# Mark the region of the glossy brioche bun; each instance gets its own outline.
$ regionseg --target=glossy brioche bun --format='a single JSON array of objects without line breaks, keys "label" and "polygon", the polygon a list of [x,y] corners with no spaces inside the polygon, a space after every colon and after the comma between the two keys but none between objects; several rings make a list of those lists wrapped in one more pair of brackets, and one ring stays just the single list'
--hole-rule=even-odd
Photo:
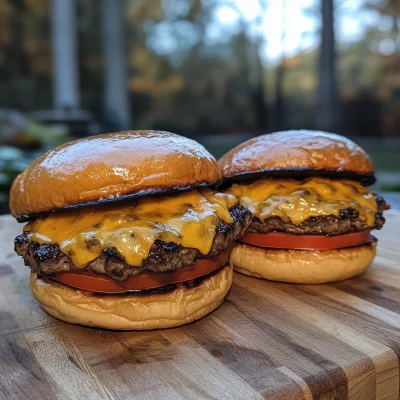
[{"label": "glossy brioche bun", "polygon": [[232,149],[219,160],[219,165],[224,179],[230,179],[244,175],[255,174],[284,171],[313,171],[336,172],[343,174],[359,174],[362,180],[364,175],[369,176],[369,183],[375,182],[373,166],[369,157],[365,151],[351,140],[336,134],[317,131],[297,130],[292,130],[258,136],[243,143]]},{"label": "glossy brioche bun", "polygon": [[372,262],[376,253],[376,241],[355,247],[335,250],[319,251],[296,250],[290,249],[276,249],[264,248],[253,246],[247,244],[237,243],[233,246],[230,257],[235,271],[251,276],[276,281],[301,284],[318,284],[339,281],[356,276],[363,272]]},{"label": "glossy brioche bun", "polygon": [[20,220],[33,215],[87,203],[110,201],[132,195],[143,195],[152,193],[176,191],[193,187],[212,185],[220,181],[220,174],[216,160],[211,155],[203,146],[192,140],[172,133],[157,131],[125,131],[116,133],[94,136],[70,142],[49,151],[37,159],[15,179],[10,192],[10,207],[12,215]]},{"label": "glossy brioche bun", "polygon": [[39,279],[35,273],[31,273],[30,286],[34,296],[48,313],[57,318],[70,323],[107,329],[122,330],[147,330],[169,328],[184,325],[204,317],[220,306],[231,287],[233,272],[231,264],[205,279],[197,286],[190,288],[181,286],[170,292],[145,295],[114,295],[88,296],[82,291],[65,286],[49,280]]}]

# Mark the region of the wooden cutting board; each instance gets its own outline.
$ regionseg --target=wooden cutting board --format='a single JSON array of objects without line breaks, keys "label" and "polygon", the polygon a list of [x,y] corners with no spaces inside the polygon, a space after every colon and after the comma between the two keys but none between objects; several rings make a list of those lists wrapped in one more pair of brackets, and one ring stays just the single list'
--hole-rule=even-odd
[{"label": "wooden cutting board", "polygon": [[395,399],[399,397],[400,318],[400,211],[388,211],[385,228],[376,234],[380,239],[377,259],[366,274],[348,281],[330,285],[300,286],[268,282],[236,274],[231,292],[227,300],[216,312],[200,321],[181,328],[143,333],[137,332],[114,332],[65,324],[47,315],[34,300],[28,288],[29,271],[13,250],[13,239],[22,228],[9,217],[0,217],[0,399],[148,399],[213,398],[217,399],[280,398]]}]

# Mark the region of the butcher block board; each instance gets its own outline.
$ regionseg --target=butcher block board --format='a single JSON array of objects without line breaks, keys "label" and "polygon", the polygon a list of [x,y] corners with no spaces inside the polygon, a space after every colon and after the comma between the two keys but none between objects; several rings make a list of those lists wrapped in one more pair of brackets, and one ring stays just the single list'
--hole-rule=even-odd
[{"label": "butcher block board", "polygon": [[329,285],[303,286],[268,282],[235,274],[231,292],[223,305],[211,315],[195,323],[181,328],[148,332],[116,332],[66,324],[49,316],[40,308],[28,289],[29,270],[13,251],[13,239],[22,229],[9,215],[0,219],[0,399],[197,399],[202,398],[225,399],[275,398],[290,399],[332,398],[341,399],[399,399],[400,309],[400,211],[388,211],[385,228],[376,234],[379,238],[378,255],[366,274],[354,279]]}]

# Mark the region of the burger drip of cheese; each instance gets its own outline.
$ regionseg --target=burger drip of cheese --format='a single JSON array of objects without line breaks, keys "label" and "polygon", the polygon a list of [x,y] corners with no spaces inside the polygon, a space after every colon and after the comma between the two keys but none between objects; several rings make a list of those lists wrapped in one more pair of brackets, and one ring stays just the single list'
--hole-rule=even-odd
[{"label": "burger drip of cheese", "polygon": [[233,184],[226,192],[239,197],[240,203],[251,211],[253,216],[263,221],[271,217],[278,217],[283,221],[298,225],[312,217],[327,216],[332,215],[339,218],[342,210],[352,209],[357,212],[360,220],[370,228],[374,226],[377,209],[377,203],[374,195],[369,189],[354,181],[348,180],[336,180],[320,177],[312,177],[302,180],[284,179],[261,179],[249,184]]},{"label": "burger drip of cheese", "polygon": [[299,130],[278,132],[259,136],[245,142],[231,150],[219,160],[220,169],[223,176],[225,192],[237,196],[241,205],[251,211],[253,218],[247,232],[231,249],[231,259],[236,270],[244,274],[272,280],[296,283],[326,283],[350,278],[363,272],[375,258],[377,241],[370,231],[381,228],[385,222],[383,211],[389,207],[383,198],[373,193],[366,186],[375,182],[374,169],[367,153],[355,143],[340,135],[316,131]]},{"label": "burger drip of cheese", "polygon": [[251,213],[240,204],[234,195],[219,192],[215,189],[222,180],[216,159],[202,146],[193,140],[172,133],[159,131],[126,131],[86,138],[67,143],[47,152],[37,159],[15,179],[10,192],[10,208],[13,216],[20,222],[28,222],[14,241],[16,251],[31,270],[30,287],[35,297],[48,313],[67,322],[110,329],[138,330],[175,327],[200,319],[220,306],[231,287],[233,275],[228,249],[234,241],[241,238],[251,223]]},{"label": "burger drip of cheese", "polygon": [[75,210],[60,212],[37,218],[24,227],[24,231],[29,237],[29,241],[40,244],[58,245],[61,252],[69,256],[76,268],[82,269],[102,254],[105,249],[114,248],[122,259],[130,266],[141,267],[143,260],[149,256],[150,249],[157,239],[166,243],[174,243],[183,247],[197,249],[204,257],[209,253],[220,221],[229,224],[233,224],[233,220],[229,210],[239,202],[234,195],[220,193],[207,189],[199,189],[177,195],[146,197],[123,205],[115,204],[87,207]]}]

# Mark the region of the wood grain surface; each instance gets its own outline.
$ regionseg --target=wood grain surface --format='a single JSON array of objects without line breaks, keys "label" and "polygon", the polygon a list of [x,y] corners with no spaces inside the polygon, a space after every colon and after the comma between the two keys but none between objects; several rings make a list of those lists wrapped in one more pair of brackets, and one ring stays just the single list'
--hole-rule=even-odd
[{"label": "wood grain surface", "polygon": [[227,300],[216,312],[200,321],[181,328],[148,332],[114,332],[65,324],[47,315],[34,300],[28,287],[29,270],[13,251],[13,240],[22,228],[9,216],[0,217],[0,399],[196,399],[200,398],[225,399],[269,398],[298,399],[324,398],[347,399],[399,399],[400,313],[400,210],[386,212],[387,223],[377,235],[380,240],[376,260],[365,275],[347,281],[329,285],[303,286],[268,282],[236,274],[231,292]]}]

